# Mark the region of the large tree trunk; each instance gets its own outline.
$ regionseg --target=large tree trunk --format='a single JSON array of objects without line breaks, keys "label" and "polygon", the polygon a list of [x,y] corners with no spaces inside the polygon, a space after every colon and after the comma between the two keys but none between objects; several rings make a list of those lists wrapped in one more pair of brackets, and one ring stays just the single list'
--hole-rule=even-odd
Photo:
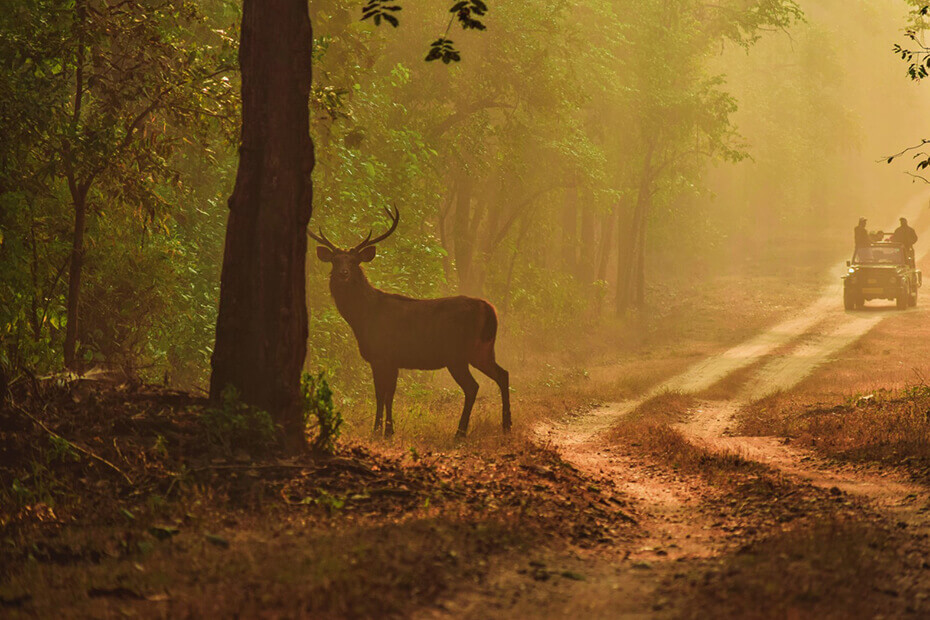
[{"label": "large tree trunk", "polygon": [[285,446],[294,449],[304,444],[299,388],[308,330],[305,284],[306,228],[311,214],[313,147],[309,132],[312,33],[306,0],[244,0],[239,59],[242,77],[242,128],[239,166],[234,191],[229,200],[229,216],[223,265],[215,349],[212,357],[211,398],[216,402],[228,385],[236,388],[243,402],[269,412],[282,429]]}]

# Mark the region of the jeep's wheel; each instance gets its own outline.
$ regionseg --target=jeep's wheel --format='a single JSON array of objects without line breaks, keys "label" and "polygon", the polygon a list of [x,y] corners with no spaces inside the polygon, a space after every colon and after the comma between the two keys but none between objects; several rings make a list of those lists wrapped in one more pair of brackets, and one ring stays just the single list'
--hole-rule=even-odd
[{"label": "jeep's wheel", "polygon": [[916,290],[910,295],[909,300],[909,306],[914,307],[916,307],[918,294]]},{"label": "jeep's wheel", "polygon": [[909,305],[910,295],[906,289],[903,289],[899,291],[895,301],[896,301],[896,308],[900,310],[906,309]]},{"label": "jeep's wheel", "polygon": [[844,288],[844,306],[845,310],[855,310],[862,305],[862,298],[849,288]]}]

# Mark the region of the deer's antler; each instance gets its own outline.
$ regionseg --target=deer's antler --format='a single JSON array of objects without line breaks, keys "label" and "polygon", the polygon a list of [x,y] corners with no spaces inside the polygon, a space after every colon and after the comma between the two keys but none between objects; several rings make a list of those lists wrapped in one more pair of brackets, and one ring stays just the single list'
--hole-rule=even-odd
[{"label": "deer's antler", "polygon": [[356,252],[361,250],[368,246],[375,245],[386,239],[388,237],[395,231],[398,225],[400,216],[396,205],[394,205],[394,211],[392,214],[391,210],[385,207],[386,212],[392,221],[391,225],[388,231],[372,240],[371,237],[372,233],[370,232],[364,241],[354,247],[351,251]]},{"label": "deer's antler", "polygon": [[319,230],[319,236],[308,230],[307,232],[308,236],[315,240],[317,242],[325,246],[334,251],[337,251],[338,249],[335,245],[326,238],[321,228]]}]

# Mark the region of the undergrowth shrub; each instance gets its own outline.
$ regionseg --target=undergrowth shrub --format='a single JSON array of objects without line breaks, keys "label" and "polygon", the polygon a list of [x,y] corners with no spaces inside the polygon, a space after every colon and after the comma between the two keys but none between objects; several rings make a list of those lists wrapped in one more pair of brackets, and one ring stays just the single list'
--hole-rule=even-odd
[{"label": "undergrowth shrub", "polygon": [[234,450],[244,450],[249,452],[264,451],[276,444],[276,427],[271,417],[267,412],[253,408],[240,400],[238,391],[233,386],[226,386],[221,395],[221,401],[218,407],[208,409],[201,418],[210,445],[217,448],[227,456],[231,456]]},{"label": "undergrowth shrub", "polygon": [[907,465],[913,469],[913,473],[925,479],[930,478],[930,388],[924,384],[896,390],[876,390],[866,395],[855,394],[833,402],[808,405],[793,398],[782,396],[771,397],[751,404],[740,413],[740,432],[749,434],[786,436],[828,457],[855,462],[869,462],[887,465]]},{"label": "undergrowth shrub", "polygon": [[334,454],[337,441],[339,437],[343,420],[341,414],[335,407],[333,401],[333,394],[325,377],[325,372],[321,371],[316,375],[303,373],[301,383],[301,393],[303,404],[304,428],[312,429],[315,434],[310,446],[312,451],[316,453],[329,455]]}]

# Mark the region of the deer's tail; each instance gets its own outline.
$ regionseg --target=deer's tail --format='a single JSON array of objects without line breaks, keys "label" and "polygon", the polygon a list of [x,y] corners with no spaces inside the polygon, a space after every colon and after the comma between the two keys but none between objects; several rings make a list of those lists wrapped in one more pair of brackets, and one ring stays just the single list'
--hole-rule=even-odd
[{"label": "deer's tail", "polygon": [[495,341],[498,326],[498,321],[495,308],[489,303],[485,303],[484,306],[485,319],[480,333],[481,341],[486,343]]}]

